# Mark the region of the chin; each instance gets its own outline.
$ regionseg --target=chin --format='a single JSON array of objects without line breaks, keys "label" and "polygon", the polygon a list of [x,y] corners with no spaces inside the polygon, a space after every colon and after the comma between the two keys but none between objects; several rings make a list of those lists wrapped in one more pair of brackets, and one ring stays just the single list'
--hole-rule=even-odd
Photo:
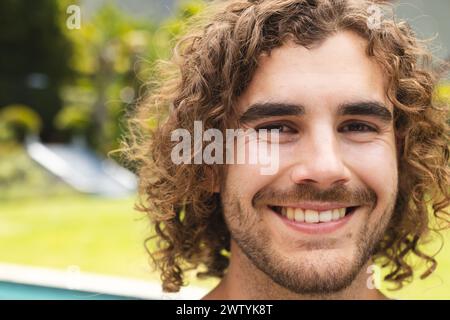
[{"label": "chin", "polygon": [[351,285],[351,284],[361,271],[362,266],[357,260],[338,253],[332,254],[328,254],[330,250],[323,250],[323,252],[315,252],[306,256],[301,263],[295,263],[294,268],[283,276],[278,276],[274,274],[276,282],[296,293],[301,294],[326,294],[335,293],[340,291]]}]

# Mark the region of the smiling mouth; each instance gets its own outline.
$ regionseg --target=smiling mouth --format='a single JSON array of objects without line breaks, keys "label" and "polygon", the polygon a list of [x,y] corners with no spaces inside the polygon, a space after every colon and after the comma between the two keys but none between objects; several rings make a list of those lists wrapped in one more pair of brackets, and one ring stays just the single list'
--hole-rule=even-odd
[{"label": "smiling mouth", "polygon": [[355,212],[358,206],[354,206],[331,209],[331,210],[318,211],[316,210],[304,209],[295,207],[273,206],[268,207],[277,214],[289,220],[290,221],[309,224],[317,224],[335,221],[339,221],[345,217],[350,215]]}]

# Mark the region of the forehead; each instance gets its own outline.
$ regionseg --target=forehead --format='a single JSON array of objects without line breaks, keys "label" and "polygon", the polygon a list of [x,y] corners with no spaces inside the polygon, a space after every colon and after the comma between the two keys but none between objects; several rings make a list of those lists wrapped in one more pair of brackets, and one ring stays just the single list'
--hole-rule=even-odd
[{"label": "forehead", "polygon": [[300,103],[308,109],[313,107],[317,110],[319,106],[329,107],[336,106],[342,103],[357,100],[373,100],[387,103],[385,95],[386,80],[379,65],[367,56],[366,51],[367,42],[359,36],[351,32],[339,32],[318,45],[309,49],[292,43],[287,43],[281,47],[272,50],[271,54],[260,57],[258,67],[248,87],[238,101],[238,110],[243,111],[253,103],[265,101],[279,101],[295,103]]}]

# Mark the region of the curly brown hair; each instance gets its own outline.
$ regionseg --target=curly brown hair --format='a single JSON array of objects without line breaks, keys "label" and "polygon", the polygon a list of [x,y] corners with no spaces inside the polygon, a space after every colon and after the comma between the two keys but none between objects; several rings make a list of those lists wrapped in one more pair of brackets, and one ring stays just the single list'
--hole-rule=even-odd
[{"label": "curly brown hair", "polygon": [[[221,181],[223,165],[208,165],[174,164],[171,160],[171,152],[175,143],[171,141],[171,131],[182,127],[192,133],[194,120],[202,121],[205,129],[217,128],[223,131],[236,125],[236,100],[247,87],[258,65],[258,56],[281,46],[288,40],[307,47],[324,40],[338,31],[351,30],[367,40],[367,55],[379,63],[389,81],[386,94],[394,106],[394,124],[399,143],[399,191],[394,213],[383,239],[376,248],[373,258],[391,269],[384,279],[394,282],[400,287],[413,276],[413,268],[407,258],[412,253],[427,263],[427,270],[421,277],[429,275],[436,267],[435,258],[420,251],[419,245],[430,231],[449,227],[449,144],[448,105],[436,98],[434,93],[438,80],[435,61],[423,42],[418,40],[405,21],[397,21],[391,14],[384,16],[378,28],[370,28],[367,22],[370,17],[369,7],[373,2],[362,0],[232,0],[217,2],[208,6],[203,15],[191,24],[190,32],[178,41],[170,61],[159,62],[159,76],[147,97],[140,103],[130,119],[130,135],[124,139],[126,154],[140,176],[140,198],[137,208],[147,214],[154,229],[148,240],[152,245],[146,246],[156,268],[160,269],[164,292],[177,292],[185,282],[185,271],[203,269],[197,277],[223,276],[229,263],[230,235],[223,218],[219,194],[213,192],[212,187],[217,181]],[[385,14],[392,12],[392,7],[383,4]]]}]

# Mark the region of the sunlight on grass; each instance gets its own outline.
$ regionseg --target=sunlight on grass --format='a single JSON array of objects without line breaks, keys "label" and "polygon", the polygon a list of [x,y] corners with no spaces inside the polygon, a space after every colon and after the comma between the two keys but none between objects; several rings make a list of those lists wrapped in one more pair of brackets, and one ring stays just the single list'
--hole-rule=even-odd
[{"label": "sunlight on grass", "polygon": [[[149,223],[145,215],[133,209],[134,199],[117,200],[82,196],[69,196],[71,197],[48,198],[4,201],[0,202],[0,262],[38,266],[66,270],[72,266],[78,266],[82,272],[97,273],[158,281],[159,277],[152,269],[148,262],[148,256],[144,247],[144,239],[148,236]],[[195,285],[211,287],[215,282],[214,280],[203,281],[194,281]]]},{"label": "sunlight on grass", "polygon": [[145,251],[143,245],[147,223],[143,216],[133,210],[133,199],[113,200],[78,196],[47,199],[46,198],[4,202],[0,206],[0,261],[65,269],[72,265],[80,266],[81,271],[94,272],[144,278],[155,278],[148,270]]}]

